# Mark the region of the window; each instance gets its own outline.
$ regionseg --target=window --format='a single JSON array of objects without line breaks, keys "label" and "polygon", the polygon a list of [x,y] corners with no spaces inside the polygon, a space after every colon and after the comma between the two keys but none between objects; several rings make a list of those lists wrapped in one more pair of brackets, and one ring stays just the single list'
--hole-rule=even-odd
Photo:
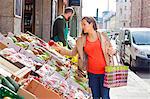
[{"label": "window", "polygon": [[80,0],[69,0],[69,6],[80,6]]},{"label": "window", "polygon": [[124,18],[126,21],[126,15],[125,13]]},{"label": "window", "polygon": [[149,40],[150,36],[150,35],[146,35],[149,33],[150,33],[150,31],[135,31],[133,32],[132,33],[132,37],[134,41],[135,44],[140,45],[150,45],[150,38]]},{"label": "window", "polygon": [[17,16],[21,17],[22,13],[22,0],[15,0],[14,5],[14,15]]},{"label": "window", "polygon": [[120,13],[122,16],[122,8],[120,8]]},{"label": "window", "polygon": [[126,25],[125,21],[123,24],[124,28]]},{"label": "window", "polygon": [[127,6],[126,5],[124,9],[127,10]]},{"label": "window", "polygon": [[131,21],[129,24],[129,27],[131,27]]}]

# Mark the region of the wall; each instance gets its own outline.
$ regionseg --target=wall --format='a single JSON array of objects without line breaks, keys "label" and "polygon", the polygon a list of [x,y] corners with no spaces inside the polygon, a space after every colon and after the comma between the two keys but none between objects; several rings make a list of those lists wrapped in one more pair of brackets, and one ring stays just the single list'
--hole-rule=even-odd
[{"label": "wall", "polygon": [[74,37],[78,37],[81,33],[81,25],[82,13],[81,6],[73,6],[74,10],[75,10],[75,14],[72,18],[71,22],[70,23],[71,27],[70,28],[70,36]]},{"label": "wall", "polygon": [[21,18],[15,17],[14,18],[14,25],[13,23],[14,27],[13,25],[14,29],[14,33],[17,34],[21,33]]},{"label": "wall", "polygon": [[115,31],[116,29],[116,15],[113,15],[110,19],[109,28],[110,30]]},{"label": "wall", "polygon": [[58,0],[58,6],[57,4],[58,13],[56,14],[60,15],[64,12],[64,8],[65,8],[63,4],[63,0]]},{"label": "wall", "polygon": [[130,26],[131,20],[131,4],[130,0],[126,0],[126,3],[125,0],[118,0],[116,3],[116,28],[118,29],[126,27],[125,28],[131,27]]},{"label": "wall", "polygon": [[51,21],[51,0],[36,0],[35,9],[35,34],[39,37],[46,41],[48,41],[50,39],[50,35]]},{"label": "wall", "polygon": [[131,27],[141,27],[141,8],[142,4],[141,6],[141,0],[131,0]]},{"label": "wall", "polygon": [[21,18],[15,17],[14,14],[14,0],[0,0],[0,32],[4,33],[11,32],[16,33],[20,33],[21,31]]},{"label": "wall", "polygon": [[150,29],[150,0],[143,0],[142,5],[142,27],[149,27]]}]

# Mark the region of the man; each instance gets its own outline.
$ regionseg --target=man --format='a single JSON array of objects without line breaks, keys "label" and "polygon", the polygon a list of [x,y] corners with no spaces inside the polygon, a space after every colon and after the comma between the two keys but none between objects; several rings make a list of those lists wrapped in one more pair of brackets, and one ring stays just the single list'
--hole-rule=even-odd
[{"label": "man", "polygon": [[66,7],[64,12],[65,13],[61,15],[56,18],[53,25],[53,31],[52,29],[53,33],[53,37],[50,39],[52,39],[56,42],[62,42],[63,44],[63,46],[68,46],[67,40],[68,30],[69,30],[68,27],[68,22],[73,15],[74,13],[74,11],[72,7]]}]

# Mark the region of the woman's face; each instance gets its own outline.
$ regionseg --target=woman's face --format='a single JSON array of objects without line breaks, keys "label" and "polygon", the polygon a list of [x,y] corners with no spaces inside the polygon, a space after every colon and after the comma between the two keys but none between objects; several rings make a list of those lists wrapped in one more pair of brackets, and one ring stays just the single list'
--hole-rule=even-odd
[{"label": "woman's face", "polygon": [[81,23],[82,29],[84,32],[84,33],[88,33],[92,26],[92,25],[88,23],[84,18]]}]

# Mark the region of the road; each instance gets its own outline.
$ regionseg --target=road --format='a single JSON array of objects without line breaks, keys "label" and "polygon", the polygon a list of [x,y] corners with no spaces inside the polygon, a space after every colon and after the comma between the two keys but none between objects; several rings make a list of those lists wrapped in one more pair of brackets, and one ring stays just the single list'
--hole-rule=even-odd
[{"label": "road", "polygon": [[136,72],[136,74],[141,78],[150,86],[150,72],[140,71]]}]

